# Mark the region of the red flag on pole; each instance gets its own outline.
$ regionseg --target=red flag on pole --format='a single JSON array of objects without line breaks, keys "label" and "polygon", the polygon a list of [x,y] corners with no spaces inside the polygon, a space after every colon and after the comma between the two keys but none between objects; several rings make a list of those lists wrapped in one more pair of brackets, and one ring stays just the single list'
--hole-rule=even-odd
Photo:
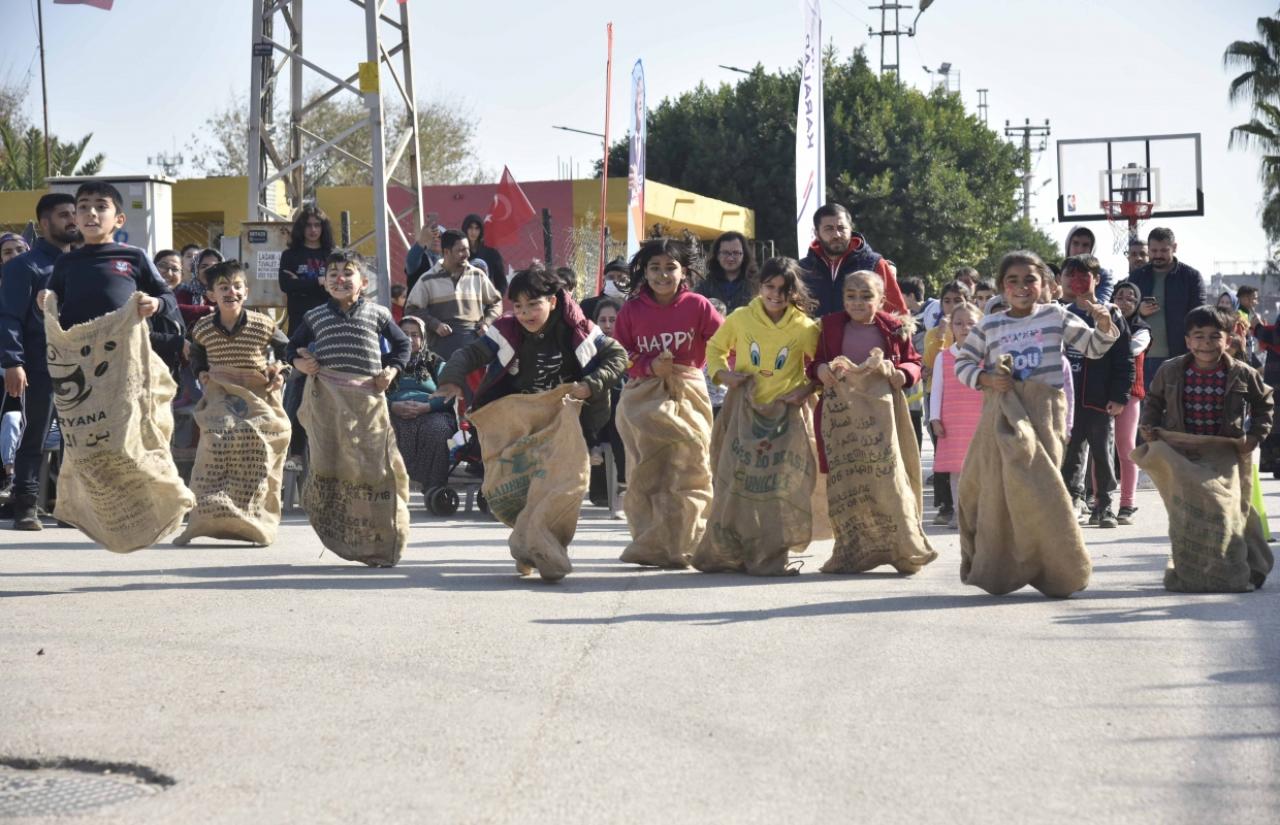
[{"label": "red flag on pole", "polygon": [[56,4],[80,4],[87,5],[107,11],[111,11],[114,0],[52,0]]},{"label": "red flag on pole", "polygon": [[485,218],[484,239],[487,245],[495,246],[514,236],[522,226],[535,216],[536,212],[527,197],[510,172],[506,166],[496,191],[489,213]]}]

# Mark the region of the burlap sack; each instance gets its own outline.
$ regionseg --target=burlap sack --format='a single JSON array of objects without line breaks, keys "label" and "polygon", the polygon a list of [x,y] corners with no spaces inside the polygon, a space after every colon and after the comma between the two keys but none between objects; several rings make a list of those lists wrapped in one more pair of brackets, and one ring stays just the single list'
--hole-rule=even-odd
[{"label": "burlap sack", "polygon": [[187,527],[174,543],[183,545],[198,536],[247,541],[261,546],[274,543],[281,515],[281,477],[291,435],[290,421],[282,406],[280,391],[267,392],[267,379],[256,371],[214,367],[193,416],[201,431],[190,486],[196,498],[196,506],[188,518]]},{"label": "burlap sack", "polygon": [[536,568],[543,579],[550,581],[562,580],[572,569],[567,547],[573,539],[590,476],[589,452],[579,424],[583,402],[569,397],[569,385],[536,394],[509,396],[487,404],[468,416],[478,429],[485,471],[482,487],[491,514],[513,529],[508,544],[521,576]]},{"label": "burlap sack", "polygon": [[633,540],[619,557],[626,562],[672,568],[686,568],[706,528],[707,511],[712,497],[712,482],[708,455],[712,426],[712,410],[702,371],[679,367],[668,379],[648,378],[633,380],[624,387],[615,415],[616,427],[626,450],[628,483],[623,506]]},{"label": "burlap sack", "polygon": [[[816,475],[810,507],[812,515],[812,527],[811,542],[833,539],[834,535],[829,516],[828,508],[827,475],[819,471]],[[816,434],[815,414],[817,402],[815,397],[801,409],[812,456],[816,467],[820,467]]]},{"label": "burlap sack", "polygon": [[1142,444],[1130,454],[1135,463],[1151,476],[1168,511],[1172,557],[1163,577],[1165,589],[1177,592],[1249,592],[1262,585],[1275,563],[1258,514],[1252,506],[1252,456],[1241,457],[1232,439],[1187,434],[1159,429],[1159,440]]},{"label": "burlap sack", "polygon": [[179,528],[184,514],[194,505],[194,497],[181,480],[169,448],[174,425],[170,404],[178,387],[160,357],[150,348],[148,323],[138,315],[137,302],[144,294],[136,293],[126,305],[113,312],[63,331],[59,323],[56,296],[49,294],[44,308],[49,361],[56,410],[64,447],[55,517],[75,526],[113,552],[129,552],[148,546]]},{"label": "burlap sack", "polygon": [[875,348],[865,362],[857,366],[839,357],[851,370],[824,395],[821,425],[828,468],[827,484],[830,520],[836,538],[832,555],[820,570],[826,573],[860,573],[888,563],[901,573],[914,574],[937,557],[922,528],[922,482],[919,452],[905,396],[888,383],[895,367]]},{"label": "burlap sack", "polygon": [[768,576],[797,574],[800,569],[787,567],[788,552],[800,552],[809,545],[813,529],[812,504],[817,465],[802,409],[777,401],[764,405],[755,404],[753,382],[729,390],[713,428],[710,453],[714,477],[714,492],[705,532],[691,561],[694,567],[705,572],[738,572]]},{"label": "burlap sack", "polygon": [[302,493],[302,504],[323,544],[342,558],[385,568],[397,564],[407,540],[409,525],[407,472],[395,441],[384,393],[374,391],[370,380],[324,369],[308,379],[298,417],[308,436],[308,472]]},{"label": "burlap sack", "polygon": [[[1048,596],[1066,597],[1088,586],[1092,565],[1060,470],[1066,442],[1066,403],[1063,391],[1038,381],[1017,381],[1009,392],[985,391],[982,415],[967,452],[959,484],[958,516],[961,544],[961,581],[1000,596],[1029,584]],[[1010,360],[1006,355],[997,369],[1009,372]]]}]

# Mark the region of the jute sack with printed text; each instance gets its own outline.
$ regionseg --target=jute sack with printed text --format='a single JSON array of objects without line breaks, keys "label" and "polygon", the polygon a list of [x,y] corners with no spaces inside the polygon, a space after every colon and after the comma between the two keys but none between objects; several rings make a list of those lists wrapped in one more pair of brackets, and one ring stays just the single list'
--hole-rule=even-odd
[{"label": "jute sack with printed text", "polygon": [[590,460],[580,421],[583,402],[569,397],[570,384],[536,394],[510,395],[487,404],[468,415],[479,431],[485,473],[482,488],[491,514],[513,529],[508,541],[518,571],[524,576],[536,568],[542,578],[551,582],[564,578],[572,569],[567,549],[575,534],[582,503],[590,478]]},{"label": "jute sack with printed text", "polygon": [[201,431],[190,485],[197,502],[188,519],[187,527],[174,543],[182,545],[199,536],[247,541],[261,546],[274,543],[281,515],[281,479],[292,428],[282,405],[280,390],[268,391],[266,377],[255,370],[213,367],[193,416]]},{"label": "jute sack with printed text", "polygon": [[[1006,594],[1029,584],[1048,596],[1066,597],[1088,586],[1092,566],[1060,468],[1066,444],[1066,404],[1064,391],[1038,381],[1016,381],[1009,392],[986,390],[979,424],[967,452],[959,484],[958,516],[961,545],[961,580],[995,595]],[[1005,355],[997,369],[1009,373],[1010,358]]]},{"label": "jute sack with printed text", "polygon": [[788,554],[806,549],[813,534],[813,491],[817,474],[817,464],[802,409],[777,400],[767,405],[756,405],[752,381],[730,389],[713,427],[710,454],[714,477],[714,492],[705,532],[691,561],[694,567],[705,572],[743,572],[753,575],[786,575],[798,573],[798,568],[787,568]]},{"label": "jute sack with printed text", "polygon": [[1164,588],[1177,592],[1249,592],[1261,586],[1272,569],[1275,560],[1265,536],[1261,519],[1251,503],[1253,479],[1252,456],[1240,457],[1233,439],[1214,436],[1202,436],[1158,429],[1158,440],[1140,445],[1130,456],[1153,479],[1168,512],[1171,558],[1164,575]]},{"label": "jute sack with printed text", "polygon": [[59,324],[56,296],[47,296],[45,308],[45,326],[55,406],[64,446],[55,517],[73,525],[112,552],[129,552],[148,546],[179,528],[184,514],[194,506],[194,497],[180,478],[169,447],[174,422],[170,405],[178,388],[163,361],[150,348],[148,323],[138,315],[137,301],[144,296],[139,291],[123,308],[65,330]]},{"label": "jute sack with printed text", "polygon": [[397,564],[407,541],[409,522],[407,473],[395,440],[385,395],[373,389],[371,380],[322,368],[317,375],[308,377],[298,417],[308,436],[308,471],[301,498],[313,528],[327,548],[343,558],[385,568]]},{"label": "jute sack with printed text", "polygon": [[876,348],[860,366],[840,357],[849,370],[824,396],[821,425],[828,466],[827,488],[829,517],[836,538],[831,558],[820,569],[826,573],[858,573],[889,564],[902,573],[913,574],[938,557],[922,528],[922,483],[919,453],[905,395],[891,386],[888,379],[896,368]]},{"label": "jute sack with printed text", "polygon": [[688,566],[706,528],[707,511],[712,498],[712,480],[708,455],[712,428],[712,410],[702,371],[677,366],[673,374],[664,379],[654,377],[632,380],[623,389],[615,416],[616,428],[626,449],[628,483],[623,505],[632,540],[620,557],[624,562],[680,569]]}]

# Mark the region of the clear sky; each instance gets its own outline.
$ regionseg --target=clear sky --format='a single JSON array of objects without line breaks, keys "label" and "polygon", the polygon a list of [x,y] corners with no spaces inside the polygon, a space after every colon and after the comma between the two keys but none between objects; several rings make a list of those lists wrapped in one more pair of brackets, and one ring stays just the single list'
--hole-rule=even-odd
[{"label": "clear sky", "polygon": [[[1250,119],[1248,107],[1228,105],[1222,51],[1231,40],[1256,38],[1255,19],[1275,12],[1275,0],[1123,0],[937,0],[919,20],[917,37],[902,39],[902,80],[921,89],[931,82],[922,67],[950,62],[960,74],[964,103],[976,110],[978,88],[989,88],[989,123],[1001,131],[1005,120],[1051,121],[1052,134],[1036,170],[1036,183],[1056,177],[1054,140],[1069,138],[1180,132],[1203,133],[1206,217],[1165,221],[1178,233],[1180,257],[1206,273],[1235,270],[1226,262],[1263,260],[1268,250],[1256,218],[1261,191],[1255,154],[1226,148],[1230,127]],[[624,132],[630,65],[643,57],[651,106],[698,84],[732,82],[738,77],[716,65],[790,67],[799,58],[800,0],[663,0],[613,4],[596,0],[453,2],[411,0],[418,97],[445,99],[478,120],[481,163],[499,172],[505,163],[519,180],[552,179],[570,157],[586,176],[599,153],[598,139],[554,130],[553,124],[602,131],[606,22],[615,23],[614,136]],[[51,131],[66,138],[95,133],[90,150],[105,152],[112,175],[149,171],[147,156],[183,149],[210,111],[248,92],[252,5],[246,0],[117,0],[111,12],[44,1]],[[306,0],[306,55],[346,73],[364,56],[362,11],[347,0]],[[39,117],[39,80],[33,0],[0,0],[1,75],[31,83],[28,112]],[[862,45],[878,66],[880,41],[866,33],[880,15],[866,8],[870,0],[822,0],[825,38],[844,54]],[[1066,234],[1055,220],[1056,184],[1049,183],[1035,200],[1034,218],[1056,239]],[[759,164],[793,162],[784,158],[743,158],[743,175]],[[1107,265],[1124,269],[1108,244],[1099,251]],[[1092,225],[1101,240],[1111,239],[1106,226]]]}]

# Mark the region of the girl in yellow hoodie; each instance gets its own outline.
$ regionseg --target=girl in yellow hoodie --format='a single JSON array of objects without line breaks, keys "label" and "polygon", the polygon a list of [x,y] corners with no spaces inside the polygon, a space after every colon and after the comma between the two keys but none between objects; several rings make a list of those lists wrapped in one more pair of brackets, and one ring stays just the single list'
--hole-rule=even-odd
[{"label": "girl in yellow hoodie", "polygon": [[[807,313],[811,300],[804,285],[801,268],[796,260],[786,257],[776,257],[766,261],[760,272],[760,294],[743,307],[733,311],[706,345],[708,373],[716,384],[735,387],[754,377],[754,401],[762,405],[780,399],[797,407],[806,403],[812,392],[812,385],[805,373],[806,362],[814,359],[820,327]],[[732,369],[729,364],[730,355],[734,359]]]}]

